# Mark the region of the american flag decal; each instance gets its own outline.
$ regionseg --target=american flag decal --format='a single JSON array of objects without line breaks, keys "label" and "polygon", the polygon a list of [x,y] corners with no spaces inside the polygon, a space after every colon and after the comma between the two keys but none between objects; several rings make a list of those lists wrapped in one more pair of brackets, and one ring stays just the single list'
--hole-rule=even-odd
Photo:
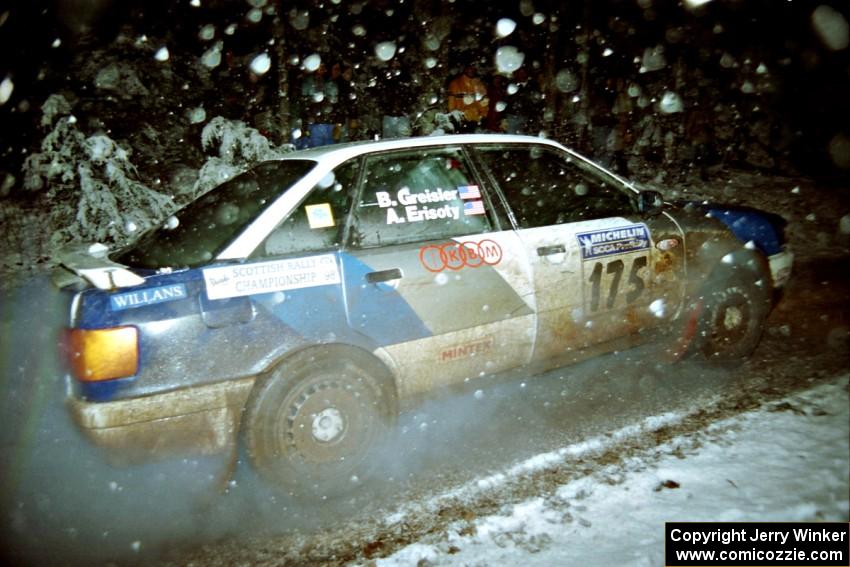
[{"label": "american flag decal", "polygon": [[464,216],[478,215],[482,215],[486,213],[484,208],[483,201],[479,200],[469,201],[464,203]]},{"label": "american flag decal", "polygon": [[465,200],[470,199],[480,199],[481,197],[478,185],[468,185],[466,186],[458,186],[458,193],[461,199]]}]

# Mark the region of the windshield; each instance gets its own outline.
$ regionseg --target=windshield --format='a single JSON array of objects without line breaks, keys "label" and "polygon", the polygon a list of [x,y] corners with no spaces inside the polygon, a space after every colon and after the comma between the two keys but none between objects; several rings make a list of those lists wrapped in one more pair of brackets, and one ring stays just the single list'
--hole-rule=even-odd
[{"label": "windshield", "polygon": [[305,160],[286,160],[263,163],[215,188],[184,208],[167,220],[163,226],[147,234],[131,247],[116,258],[119,262],[132,267],[153,269],[165,267],[194,267],[210,261],[264,210],[267,204],[274,200],[314,166],[316,162]]}]

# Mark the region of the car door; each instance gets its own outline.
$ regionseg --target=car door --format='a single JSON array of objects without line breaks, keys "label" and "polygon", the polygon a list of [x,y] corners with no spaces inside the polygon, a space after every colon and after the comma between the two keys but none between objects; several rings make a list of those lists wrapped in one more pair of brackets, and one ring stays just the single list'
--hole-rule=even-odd
[{"label": "car door", "polygon": [[[348,323],[345,312],[344,295],[339,257],[346,219],[351,206],[353,191],[358,173],[357,164],[340,165],[316,184],[303,200],[272,229],[251,254],[249,260],[243,264],[248,274],[255,273],[256,283],[249,281],[244,285],[257,287],[257,293],[250,297],[259,313],[268,313],[285,325],[287,330],[304,343],[311,344],[327,341],[330,336],[347,341]],[[268,285],[270,293],[263,293],[262,285]]]},{"label": "car door", "polygon": [[676,315],[682,301],[684,286],[684,248],[681,230],[672,219],[664,215],[646,219],[637,214],[633,193],[612,176],[559,148],[542,145],[481,145],[476,152],[506,201],[532,266],[537,309],[537,338],[534,349],[534,360],[568,357],[576,360],[603,350],[617,349],[624,339],[629,343],[641,340],[641,332],[656,328]]},{"label": "car door", "polygon": [[458,145],[374,154],[363,158],[360,194],[352,212],[348,243],[342,258],[349,325],[376,345],[376,352],[396,370],[401,398],[521,365],[530,359],[535,327],[532,274],[522,244],[512,230],[502,231],[489,196],[482,190],[464,152]]}]

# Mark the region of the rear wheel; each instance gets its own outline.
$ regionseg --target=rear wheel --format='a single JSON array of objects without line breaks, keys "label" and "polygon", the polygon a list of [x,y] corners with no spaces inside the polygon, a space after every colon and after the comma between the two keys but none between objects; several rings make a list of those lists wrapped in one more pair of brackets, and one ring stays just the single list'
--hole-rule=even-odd
[{"label": "rear wheel", "polygon": [[244,422],[246,448],[254,466],[265,479],[286,490],[299,494],[335,495],[350,490],[370,473],[370,458],[379,440],[385,436],[394,416],[394,405],[385,385],[387,373],[381,365],[364,352],[342,347],[320,347],[297,354],[280,365],[256,387],[248,406]]},{"label": "rear wheel", "polygon": [[754,351],[760,340],[770,308],[770,297],[767,287],[768,278],[757,279],[752,273],[733,272],[710,280],[703,293],[703,311],[697,335],[701,352],[708,361],[723,364],[741,363]]}]

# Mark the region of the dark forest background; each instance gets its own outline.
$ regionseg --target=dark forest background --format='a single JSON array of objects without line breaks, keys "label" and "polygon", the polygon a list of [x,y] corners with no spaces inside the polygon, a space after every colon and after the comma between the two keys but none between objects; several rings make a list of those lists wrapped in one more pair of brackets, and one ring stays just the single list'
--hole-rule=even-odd
[{"label": "dark forest background", "polygon": [[[518,0],[509,4],[466,1],[398,0],[280,2],[271,0],[191,0],[179,1],[54,0],[20,3],[0,13],[0,122],[0,195],[5,209],[48,208],[78,199],[81,154],[120,156],[122,177],[103,181],[103,192],[126,191],[117,201],[155,209],[153,217],[168,212],[157,196],[137,201],[127,195],[148,190],[165,196],[177,205],[197,193],[198,171],[217,149],[201,140],[203,131],[216,117],[245,123],[267,138],[271,147],[286,149],[293,129],[304,125],[305,106],[300,94],[308,58],[318,55],[329,69],[335,62],[351,68],[351,97],[341,105],[345,119],[357,119],[349,139],[371,139],[380,134],[381,117],[387,107],[405,100],[417,135],[431,132],[445,108],[447,82],[472,61],[487,83],[500,73],[507,84],[523,81],[518,92],[504,96],[508,109],[523,107],[527,120],[524,132],[553,138],[613,167],[609,134],[616,126],[624,127],[626,147],[620,169],[633,178],[670,184],[689,180],[697,156],[709,167],[699,173],[716,176],[732,168],[831,180],[846,179],[850,166],[850,50],[847,46],[849,5],[836,1],[729,0],[670,2],[659,0]],[[499,73],[495,54],[507,46],[522,54],[522,71]],[[511,19],[517,28],[504,38],[495,32],[498,20]],[[49,166],[66,161],[71,173],[48,175]],[[265,54],[271,64],[257,73],[250,64]],[[396,51],[387,61],[377,51],[388,42]],[[708,144],[709,152],[697,152],[697,138]],[[396,81],[395,68],[404,69],[406,81]],[[104,161],[107,178],[116,167]],[[73,223],[75,217],[64,214],[62,223]]]}]

